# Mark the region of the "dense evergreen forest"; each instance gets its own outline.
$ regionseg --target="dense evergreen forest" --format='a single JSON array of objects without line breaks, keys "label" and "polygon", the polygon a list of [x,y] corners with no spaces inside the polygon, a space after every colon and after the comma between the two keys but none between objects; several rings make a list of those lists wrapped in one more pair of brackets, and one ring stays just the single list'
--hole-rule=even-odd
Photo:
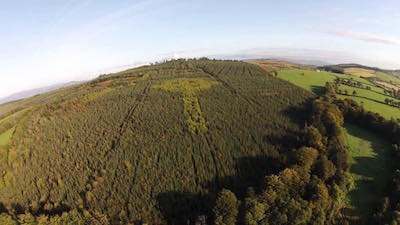
[{"label": "dense evergreen forest", "polygon": [[[41,101],[34,99],[35,103],[16,110],[19,116],[13,112],[5,113],[2,118],[11,123],[4,130],[14,126],[15,130],[9,146],[3,147],[1,168],[3,172],[0,200],[4,209],[12,218],[20,220],[19,215],[59,217],[65,213],[72,212],[94,221],[106,220],[110,223],[180,223],[200,215],[208,215],[207,220],[211,220],[213,202],[219,190],[229,188],[238,196],[243,196],[249,186],[259,186],[265,175],[279,172],[284,167],[285,155],[280,156],[280,152],[287,152],[298,145],[297,137],[302,128],[303,118],[295,116],[295,109],[310,99],[312,95],[288,83],[269,76],[259,67],[242,62],[199,60],[177,60],[103,76],[86,84],[76,86],[43,96]],[[10,116],[21,117],[13,123]]]},{"label": "dense evergreen forest", "polygon": [[[369,129],[380,129],[386,138],[390,136],[396,157],[400,157],[400,130],[397,123],[366,112],[353,101],[335,99],[333,84],[327,84],[327,93],[318,99],[311,93],[273,76],[258,66],[239,61],[198,60],[174,60],[102,76],[90,82],[39,96],[16,103],[0,106],[0,133],[8,132],[12,134],[8,143],[0,146],[0,167],[2,174],[0,181],[0,224],[214,224],[266,224],[348,224],[348,218],[342,214],[346,195],[354,184],[349,173],[349,153],[343,137],[342,128],[344,121],[361,124]],[[390,194],[382,197],[383,202],[373,217],[375,224],[395,224],[399,201],[400,174],[396,169]]]}]

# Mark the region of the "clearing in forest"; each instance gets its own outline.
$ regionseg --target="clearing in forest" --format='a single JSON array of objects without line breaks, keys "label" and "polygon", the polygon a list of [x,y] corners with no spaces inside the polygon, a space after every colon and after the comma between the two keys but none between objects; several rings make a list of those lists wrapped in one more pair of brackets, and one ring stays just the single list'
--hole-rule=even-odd
[{"label": "clearing in forest", "polygon": [[218,84],[218,82],[213,80],[206,79],[192,78],[185,78],[181,79],[177,79],[171,80],[166,81],[159,85],[155,86],[155,88],[159,88],[163,90],[174,92],[178,92],[182,93],[183,102],[184,106],[184,114],[186,118],[186,122],[189,129],[192,133],[196,133],[198,134],[202,133],[206,133],[208,129],[204,117],[203,117],[199,102],[196,93],[201,91],[210,89],[214,85]]},{"label": "clearing in forest", "polygon": [[317,95],[322,95],[325,91],[325,86],[326,82],[333,82],[336,77],[332,73],[323,71],[319,72],[313,70],[295,69],[285,69],[278,72],[278,77],[282,79],[292,83],[305,89],[312,92]]}]

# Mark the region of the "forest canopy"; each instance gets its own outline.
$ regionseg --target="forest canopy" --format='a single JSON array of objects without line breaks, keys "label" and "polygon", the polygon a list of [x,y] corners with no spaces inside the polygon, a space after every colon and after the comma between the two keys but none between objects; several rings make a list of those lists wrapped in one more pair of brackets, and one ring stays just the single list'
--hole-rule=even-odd
[{"label": "forest canopy", "polygon": [[[0,121],[0,131],[5,132],[11,130],[7,144],[0,147],[0,168],[3,172],[0,178],[0,221],[7,224],[250,224],[346,224],[349,220],[342,212],[347,192],[354,186],[349,170],[349,153],[344,141],[342,128],[344,121],[361,121],[371,127],[388,131],[387,126],[397,127],[381,118],[364,113],[356,103],[335,99],[332,83],[326,86],[326,94],[318,98],[313,94],[278,78],[258,66],[244,62],[201,59],[169,61],[102,76],[90,82],[35,97],[17,104],[4,106]],[[398,200],[394,200],[374,218],[390,219]],[[390,133],[394,142],[398,136]],[[396,150],[400,143],[394,143]]]}]

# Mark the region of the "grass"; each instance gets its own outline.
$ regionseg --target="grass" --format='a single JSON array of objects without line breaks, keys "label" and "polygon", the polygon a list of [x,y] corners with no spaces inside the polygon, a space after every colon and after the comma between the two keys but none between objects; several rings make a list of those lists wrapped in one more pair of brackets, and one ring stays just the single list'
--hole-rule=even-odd
[{"label": "grass", "polygon": [[[278,77],[282,79],[290,82],[307,90],[312,92],[317,95],[321,95],[325,93],[324,92],[326,82],[334,82],[335,78],[340,78],[351,79],[356,82],[358,81],[365,84],[371,86],[372,90],[379,91],[375,87],[370,81],[354,76],[343,74],[337,74],[329,72],[323,71],[318,72],[314,70],[308,69],[283,69],[278,72]],[[383,93],[383,90],[380,91]]]},{"label": "grass", "polygon": [[374,77],[378,78],[383,81],[396,83],[399,84],[400,82],[400,80],[396,77],[385,73],[380,71],[376,71],[367,69],[352,67],[350,68],[345,68],[345,73],[348,74],[352,75],[356,77]]},{"label": "grass", "polygon": [[168,91],[174,92],[178,92],[182,93],[182,95],[184,106],[184,114],[186,118],[186,123],[189,129],[193,133],[206,133],[208,130],[205,119],[204,119],[196,93],[201,91],[210,89],[210,87],[219,83],[217,81],[206,79],[193,78],[189,79],[186,78],[182,79],[177,79],[164,81],[162,84],[154,86],[158,88]]},{"label": "grass", "polygon": [[356,95],[372,99],[377,101],[384,102],[386,98],[391,99],[395,101],[400,101],[390,96],[387,96],[383,94],[374,92],[375,91],[371,91],[361,88],[352,87],[344,85],[341,85],[339,89],[340,89],[343,94],[346,89],[349,95],[352,95],[353,91],[356,91]]},{"label": "grass", "polygon": [[[355,96],[351,96],[337,95],[338,98],[343,99],[351,99],[355,101],[361,105],[367,110],[380,114],[382,116],[387,119],[392,119],[390,118],[399,119],[400,117],[400,109],[385,104],[362,98]],[[349,94],[351,94],[350,91]]]},{"label": "grass", "polygon": [[379,138],[374,134],[353,125],[345,124],[344,129],[345,139],[350,149],[351,165],[351,173],[355,181],[355,189],[349,193],[348,198],[349,207],[355,209],[356,214],[360,215],[362,224],[364,224],[372,214],[375,204],[385,193],[385,187],[387,187],[387,182],[390,181],[393,164],[392,163],[390,151],[390,144]]},{"label": "grass", "polygon": [[13,134],[15,130],[15,126],[14,128],[12,128],[8,130],[1,134],[0,135],[0,146],[4,146],[8,145],[11,141]]},{"label": "grass", "polygon": [[345,68],[345,73],[346,73],[359,77],[374,77],[375,75],[375,71],[367,69],[360,68],[354,67],[350,67],[352,68]]},{"label": "grass", "polygon": [[334,74],[327,72],[323,71],[319,72],[313,70],[295,69],[285,69],[278,72],[278,77],[282,79],[290,82],[307,90],[312,92],[317,95],[322,95],[324,92],[326,82],[333,82],[336,77]]},{"label": "grass", "polygon": [[391,83],[389,82],[393,82],[395,84],[400,84],[400,82],[399,78],[395,77],[396,76],[389,75],[385,73],[381,72],[376,72],[376,77],[381,79],[382,80]]},{"label": "grass", "polygon": [[[322,95],[325,90],[325,86],[326,82],[333,82],[337,77],[351,79],[356,82],[358,81],[371,87],[371,91],[363,89],[341,85],[340,88],[344,94],[344,89],[348,91],[349,96],[342,95],[338,95],[338,98],[344,99],[349,98],[363,105],[365,109],[379,114],[387,119],[396,118],[394,119],[400,118],[400,109],[384,104],[385,98],[397,100],[383,94],[383,89],[376,87],[369,81],[359,77],[345,74],[336,74],[323,71],[319,72],[308,69],[283,69],[278,72],[278,77],[303,88],[317,95]],[[358,96],[352,96],[353,90],[356,90]]]},{"label": "grass", "polygon": [[370,86],[372,88],[376,88],[383,92],[384,91],[380,88],[376,87],[374,83],[366,79],[359,77],[347,74],[335,74],[336,76],[340,78],[351,79],[353,81],[357,82],[361,82],[362,84]]}]

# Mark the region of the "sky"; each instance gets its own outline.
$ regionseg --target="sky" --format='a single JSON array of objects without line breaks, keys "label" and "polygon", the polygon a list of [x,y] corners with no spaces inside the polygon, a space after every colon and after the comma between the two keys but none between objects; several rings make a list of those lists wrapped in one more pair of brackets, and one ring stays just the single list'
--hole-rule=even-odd
[{"label": "sky", "polygon": [[181,0],[24,0],[0,0],[0,98],[20,91],[69,81],[91,79],[105,72],[112,71],[139,64],[175,57],[225,56],[239,54],[252,54],[256,56],[293,56],[316,60],[323,60],[333,63],[354,62],[391,69],[400,67],[400,1],[394,0],[366,0],[265,0],[261,1],[209,0],[195,1]]}]

